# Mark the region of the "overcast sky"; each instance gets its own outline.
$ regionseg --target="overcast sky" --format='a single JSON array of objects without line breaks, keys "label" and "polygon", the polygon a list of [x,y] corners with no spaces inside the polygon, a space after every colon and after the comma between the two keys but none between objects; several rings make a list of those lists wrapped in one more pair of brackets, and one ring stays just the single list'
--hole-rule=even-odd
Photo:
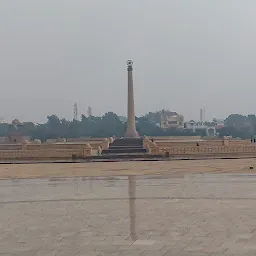
[{"label": "overcast sky", "polygon": [[135,107],[137,115],[161,109],[169,109],[184,115],[185,119],[199,119],[199,109],[206,106],[206,118],[224,117],[232,113],[256,113],[256,0],[102,0],[0,0],[0,116],[8,120],[17,118],[21,120],[44,121],[47,115],[52,113],[71,119],[73,115],[73,103],[77,102],[79,115],[85,112],[90,105],[94,115],[100,115],[109,110],[126,116],[127,96],[127,88],[126,59],[133,59],[134,64]]}]

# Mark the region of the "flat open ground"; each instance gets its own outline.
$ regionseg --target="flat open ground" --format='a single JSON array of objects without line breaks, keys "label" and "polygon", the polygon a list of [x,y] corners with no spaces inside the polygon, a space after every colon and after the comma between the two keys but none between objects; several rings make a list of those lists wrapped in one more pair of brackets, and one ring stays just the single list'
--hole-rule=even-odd
[{"label": "flat open ground", "polygon": [[94,176],[139,175],[168,175],[190,173],[207,173],[205,172],[215,173],[248,172],[250,166],[254,167],[256,171],[256,159],[238,159],[226,160],[220,159],[198,160],[187,160],[165,161],[144,161],[138,162],[134,161],[101,163],[79,163],[67,164],[55,163],[33,164],[0,164],[0,179],[19,178],[34,178],[57,177],[71,177]]},{"label": "flat open ground", "polygon": [[[175,161],[165,162],[133,162],[111,163],[55,164],[0,165],[0,234],[0,256],[82,256],[102,255],[133,256],[151,256],[236,255],[256,255],[256,159],[241,159],[236,160]],[[248,170],[251,165],[255,170]]]}]

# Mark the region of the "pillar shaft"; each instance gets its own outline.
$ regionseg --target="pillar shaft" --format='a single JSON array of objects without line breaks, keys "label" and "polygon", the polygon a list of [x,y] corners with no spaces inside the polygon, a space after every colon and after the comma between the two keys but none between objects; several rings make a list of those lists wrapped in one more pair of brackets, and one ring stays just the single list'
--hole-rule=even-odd
[{"label": "pillar shaft", "polygon": [[136,130],[135,118],[134,99],[133,80],[133,72],[132,61],[128,61],[127,63],[128,67],[127,69],[128,73],[128,95],[127,118],[128,116],[127,125],[127,129],[125,135],[125,137],[129,137],[133,138],[135,137],[139,137],[139,136]]}]

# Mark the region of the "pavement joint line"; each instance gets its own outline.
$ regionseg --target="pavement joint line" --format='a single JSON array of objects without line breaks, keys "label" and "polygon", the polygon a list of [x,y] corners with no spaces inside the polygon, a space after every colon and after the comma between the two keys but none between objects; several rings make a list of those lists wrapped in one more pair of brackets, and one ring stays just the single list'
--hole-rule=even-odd
[{"label": "pavement joint line", "polygon": [[70,160],[39,160],[41,161],[35,160],[31,160],[9,161],[0,161],[0,165],[3,164],[39,164],[60,163],[58,164],[71,163],[73,164],[78,163],[105,163],[110,162],[108,163],[119,162],[154,162],[161,161],[166,162],[183,160],[181,161],[209,160],[220,159],[224,160],[241,159],[251,159],[256,158],[255,154],[253,155],[248,155],[242,156],[244,155],[236,156],[199,156],[197,157],[193,156],[189,157],[183,156],[175,156],[168,158],[161,157],[157,158],[139,159],[93,159],[83,159],[74,161]]},{"label": "pavement joint line", "polygon": [[38,203],[45,203],[66,202],[77,202],[96,201],[109,201],[130,200],[214,200],[225,201],[246,200],[252,200],[252,201],[256,200],[256,198],[240,197],[242,198],[222,197],[137,197],[135,198],[97,198],[71,199],[51,199],[39,200],[35,200],[5,201],[0,201],[0,204],[17,204]]}]

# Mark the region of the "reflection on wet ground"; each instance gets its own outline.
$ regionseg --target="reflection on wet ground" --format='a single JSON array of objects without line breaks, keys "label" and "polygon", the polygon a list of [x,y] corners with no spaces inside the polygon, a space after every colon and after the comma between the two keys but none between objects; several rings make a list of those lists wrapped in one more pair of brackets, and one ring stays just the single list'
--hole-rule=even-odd
[{"label": "reflection on wet ground", "polygon": [[135,204],[136,196],[136,176],[128,176],[129,186],[128,185],[129,197],[129,208],[130,226],[130,234],[131,238],[133,241],[137,240],[136,229],[136,208]]},{"label": "reflection on wet ground", "polygon": [[206,174],[190,174],[167,176],[139,176],[91,177],[0,180],[0,252],[6,255],[104,255],[228,255],[255,255],[256,251],[256,203],[256,175],[250,174]]}]

